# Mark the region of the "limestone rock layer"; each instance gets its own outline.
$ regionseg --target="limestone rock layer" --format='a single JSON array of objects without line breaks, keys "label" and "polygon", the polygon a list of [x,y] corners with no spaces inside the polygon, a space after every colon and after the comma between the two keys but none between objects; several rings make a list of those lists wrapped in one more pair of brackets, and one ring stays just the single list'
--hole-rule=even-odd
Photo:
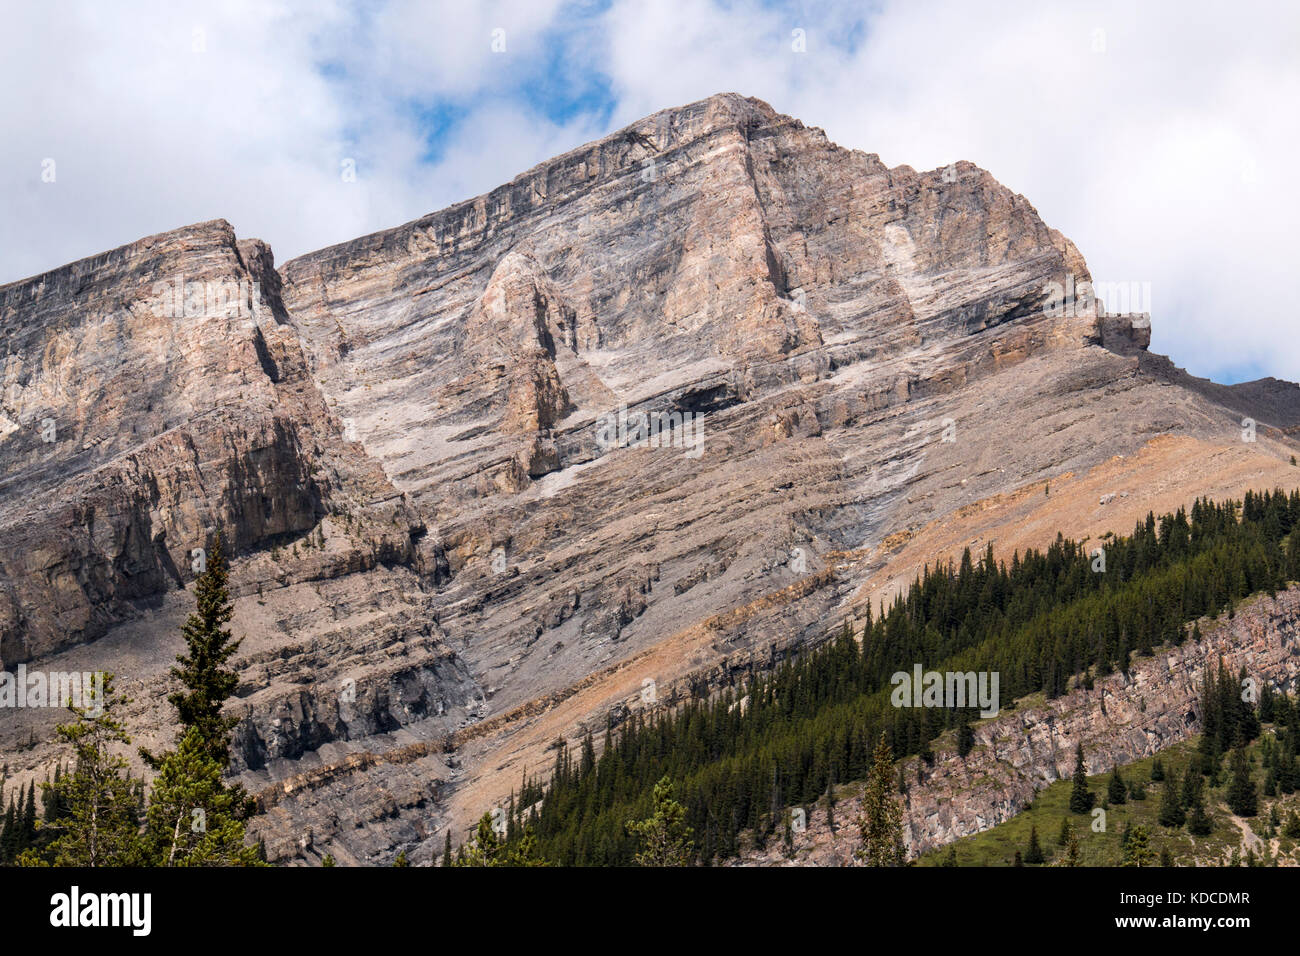
[{"label": "limestone rock layer", "polygon": [[[1067,483],[1170,434],[1234,456],[1229,487],[1281,480],[1300,417],[1299,389],[1273,380],[1228,388],[1192,378],[1149,351],[1149,317],[1107,314],[1099,304],[1053,306],[1053,291],[1092,281],[1082,255],[1023,199],[968,162],[924,173],[832,145],[823,134],[752,99],[728,94],[662,112],[532,169],[490,193],[398,227],[275,265],[270,248],[218,221],[177,229],[0,289],[0,666],[115,670],[142,742],[167,734],[166,678],[197,565],[219,531],[231,555],[241,669],[234,769],[264,805],[257,825],[274,859],[378,863],[405,848],[417,863],[552,760],[552,743],[722,684],[831,633],[887,588],[901,542],[1051,480]],[[56,712],[27,710],[0,727],[0,751],[17,773],[44,774]],[[1138,507],[1166,487],[1155,465],[1129,492]],[[1017,527],[1018,542],[1072,528]],[[1242,447],[1242,417],[1257,420],[1256,442]]]}]

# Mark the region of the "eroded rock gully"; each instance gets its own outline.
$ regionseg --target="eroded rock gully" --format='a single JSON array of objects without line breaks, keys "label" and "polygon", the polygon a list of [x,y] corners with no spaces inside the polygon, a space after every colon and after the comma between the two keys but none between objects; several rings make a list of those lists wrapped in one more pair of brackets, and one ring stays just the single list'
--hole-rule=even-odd
[{"label": "eroded rock gully", "polygon": [[[1235,455],[1228,491],[1283,479],[1300,413],[1297,389],[1282,382],[1216,387],[1149,353],[1146,317],[1051,313],[1048,288],[1090,279],[1083,256],[1019,197],[970,162],[923,173],[847,149],[758,101],[727,93],[655,115],[533,168],[493,192],[395,228],[275,265],[270,249],[218,220],[151,237],[0,290],[0,665],[114,670],[133,697],[132,727],[143,743],[167,734],[166,674],[190,600],[191,551],[226,535],[242,647],[235,770],[266,806],[257,826],[275,860],[385,863],[400,847],[419,863],[509,792],[523,772],[550,764],[549,745],[639,705],[647,677],[671,694],[823,638],[859,608],[867,583],[888,575],[896,541],[1044,480],[1085,475],[1166,435]],[[703,450],[600,442],[603,416],[702,416]],[[52,711],[22,711],[0,721],[0,751],[18,776],[42,775],[55,758]],[[234,287],[234,307],[160,309],[158,293],[181,282]],[[1133,485],[1131,507],[1172,492],[1155,470]],[[1241,449],[1241,416],[1259,420],[1259,442]],[[1053,538],[1059,527],[1032,527],[1021,536]]]}]

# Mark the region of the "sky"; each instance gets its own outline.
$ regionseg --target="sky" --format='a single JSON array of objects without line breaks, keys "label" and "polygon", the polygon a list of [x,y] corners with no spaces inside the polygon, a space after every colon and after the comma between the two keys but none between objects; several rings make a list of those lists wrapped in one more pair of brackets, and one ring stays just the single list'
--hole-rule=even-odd
[{"label": "sky", "polygon": [[1300,344],[1292,314],[1300,198],[1294,174],[1300,140],[1300,3],[1086,2],[923,0],[856,2],[725,0],[476,0],[123,2],[47,0],[7,6],[0,61],[0,284],[156,233],[216,217],[270,243],[278,261],[407,221],[489,190],[535,164],[659,110],[727,91],[758,97],[846,146],[922,171],[969,159],[1030,200],[1045,221],[1075,241],[1098,282],[1136,283],[1152,311],[1153,348],[1196,374],[1231,382],[1268,375],[1300,381]]}]

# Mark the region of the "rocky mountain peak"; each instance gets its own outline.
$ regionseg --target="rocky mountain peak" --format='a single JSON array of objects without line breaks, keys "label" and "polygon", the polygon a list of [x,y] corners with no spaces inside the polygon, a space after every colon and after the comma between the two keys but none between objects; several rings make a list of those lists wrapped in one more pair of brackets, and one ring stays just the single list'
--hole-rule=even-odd
[{"label": "rocky mountain peak", "polygon": [[[272,856],[303,859],[329,846],[341,862],[379,859],[401,844],[423,853],[545,762],[551,742],[724,683],[827,635],[877,594],[901,541],[1052,479],[1084,474],[1165,434],[1237,448],[1239,398],[1262,410],[1263,438],[1249,453],[1274,462],[1268,426],[1293,414],[1290,392],[1263,383],[1248,394],[1197,385],[1147,350],[1150,321],[1052,301],[1091,279],[1081,253],[1020,197],[968,162],[923,173],[844,148],[754,98],[723,94],[653,115],[537,166],[490,192],[402,225],[275,264],[270,248],[217,220],[150,237],[0,290],[0,661],[112,668],[140,701],[133,718],[144,741],[165,722],[166,679],[195,558],[220,529],[234,558],[235,628],[245,639],[235,766],[267,810],[260,823]],[[50,737],[47,715],[26,713],[0,736],[14,768],[40,774],[54,751],[46,744],[15,753],[15,741]]]}]

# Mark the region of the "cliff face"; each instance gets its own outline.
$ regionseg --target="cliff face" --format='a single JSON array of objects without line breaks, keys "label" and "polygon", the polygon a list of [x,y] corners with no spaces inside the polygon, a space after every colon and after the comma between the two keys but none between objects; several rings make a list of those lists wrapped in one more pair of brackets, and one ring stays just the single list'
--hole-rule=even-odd
[{"label": "cliff face", "polygon": [[[0,535],[0,660],[114,667],[140,700],[134,716],[144,737],[166,724],[165,676],[188,595],[192,553],[221,529],[234,553],[235,629],[244,636],[235,768],[268,809],[259,824],[274,857],[310,859],[329,850],[342,862],[384,860],[402,846],[417,859],[505,796],[524,770],[550,764],[550,744],[703,683],[716,687],[751,659],[766,663],[852,617],[907,536],[1038,481],[1086,472],[1172,432],[1208,447],[1239,448],[1241,407],[1256,413],[1261,430],[1234,482],[1280,481],[1300,403],[1285,387],[1221,390],[1148,353],[1147,318],[1048,307],[1051,291],[1090,280],[1080,253],[1019,198],[969,162],[923,174],[848,150],[757,101],[725,94],[656,115],[533,169],[489,194],[405,225],[275,266],[269,249],[217,221],[154,237],[0,290]],[[0,749],[33,771],[51,758],[48,715],[26,713],[0,732]],[[170,302],[177,282],[237,291]],[[1155,470],[1132,504],[1167,485]]]}]

